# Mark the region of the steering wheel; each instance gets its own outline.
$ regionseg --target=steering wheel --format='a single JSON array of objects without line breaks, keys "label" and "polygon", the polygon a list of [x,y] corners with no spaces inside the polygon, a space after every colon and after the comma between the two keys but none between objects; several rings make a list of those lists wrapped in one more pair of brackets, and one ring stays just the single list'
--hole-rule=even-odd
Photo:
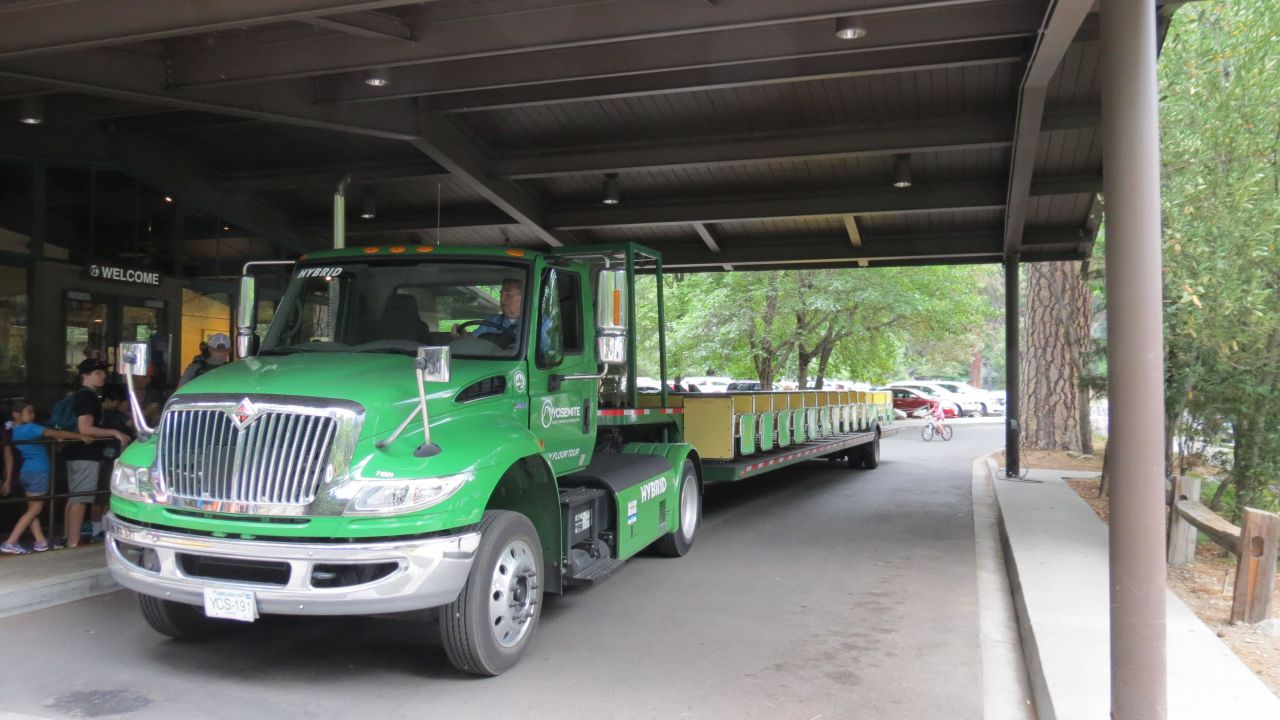
[{"label": "steering wheel", "polygon": [[456,325],[459,335],[470,335],[472,329],[483,326],[495,329],[498,337],[492,338],[495,333],[486,333],[476,336],[477,339],[487,340],[504,349],[512,346],[516,341],[516,335],[513,329],[491,320],[485,319],[479,319],[464,322]]}]

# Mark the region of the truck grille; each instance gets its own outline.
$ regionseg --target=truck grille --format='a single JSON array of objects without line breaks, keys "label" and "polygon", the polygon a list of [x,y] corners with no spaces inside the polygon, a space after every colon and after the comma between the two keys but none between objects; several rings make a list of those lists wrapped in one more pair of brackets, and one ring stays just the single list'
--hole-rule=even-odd
[{"label": "truck grille", "polygon": [[330,469],[330,458],[339,423],[334,417],[293,412],[262,412],[239,428],[228,410],[172,408],[164,413],[159,434],[159,462],[169,495],[199,501],[218,501],[259,505],[306,505],[312,501]]}]

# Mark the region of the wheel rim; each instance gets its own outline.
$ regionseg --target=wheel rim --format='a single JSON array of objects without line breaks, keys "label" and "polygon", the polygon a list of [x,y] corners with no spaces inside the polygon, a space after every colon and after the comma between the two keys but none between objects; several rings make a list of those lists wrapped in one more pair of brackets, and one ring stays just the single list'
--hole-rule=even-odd
[{"label": "wheel rim", "polygon": [[695,533],[698,519],[698,506],[699,500],[697,490],[697,481],[695,476],[691,474],[685,477],[682,486],[681,497],[680,534],[686,542],[691,542]]},{"label": "wheel rim", "polygon": [[532,548],[524,540],[516,539],[508,543],[499,556],[494,568],[489,595],[489,608],[490,628],[497,643],[504,647],[513,647],[523,639],[530,629],[539,599],[539,590],[536,561]]}]

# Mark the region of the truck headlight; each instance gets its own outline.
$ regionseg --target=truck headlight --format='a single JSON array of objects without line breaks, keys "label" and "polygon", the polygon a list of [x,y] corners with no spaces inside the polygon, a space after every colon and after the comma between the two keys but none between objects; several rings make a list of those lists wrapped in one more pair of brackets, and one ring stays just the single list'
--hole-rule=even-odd
[{"label": "truck headlight", "polygon": [[448,498],[475,476],[471,471],[454,475],[432,478],[418,478],[394,480],[375,480],[365,481],[349,502],[344,515],[380,515],[409,513],[423,509],[439,503]]},{"label": "truck headlight", "polygon": [[113,469],[111,479],[111,492],[126,499],[151,502],[152,481],[150,469],[130,466],[117,461]]}]

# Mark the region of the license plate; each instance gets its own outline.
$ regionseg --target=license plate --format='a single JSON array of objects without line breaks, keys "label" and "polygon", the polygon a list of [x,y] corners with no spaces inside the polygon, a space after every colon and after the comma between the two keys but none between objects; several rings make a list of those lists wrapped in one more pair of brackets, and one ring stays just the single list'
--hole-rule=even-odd
[{"label": "license plate", "polygon": [[245,622],[253,622],[258,616],[255,595],[249,591],[244,591],[208,588],[204,588],[204,608],[207,617],[235,620]]}]

